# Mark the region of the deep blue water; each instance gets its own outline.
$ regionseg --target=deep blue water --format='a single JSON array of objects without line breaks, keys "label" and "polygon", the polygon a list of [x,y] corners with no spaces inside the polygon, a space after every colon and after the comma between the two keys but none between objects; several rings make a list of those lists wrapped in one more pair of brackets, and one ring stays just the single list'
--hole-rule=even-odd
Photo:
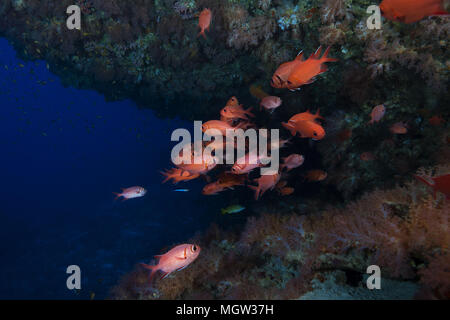
[{"label": "deep blue water", "polygon": [[[103,96],[93,91],[63,87],[58,78],[49,71],[45,61],[21,61],[6,39],[0,39],[0,147],[2,158],[0,193],[0,298],[59,298],[66,299],[89,298],[93,292],[96,298],[105,298],[110,288],[137,263],[148,260],[163,248],[186,241],[198,231],[206,229],[226,202],[222,196],[214,198],[202,196],[200,192],[204,182],[196,181],[181,186],[192,190],[187,193],[173,192],[174,186],[162,183],[161,169],[170,168],[171,133],[176,127],[192,128],[192,123],[156,118],[151,110],[138,108],[132,101],[106,102]],[[114,200],[113,192],[134,185],[144,186],[149,191],[145,197],[124,202]],[[69,291],[66,287],[66,267],[73,264],[81,266],[82,288],[79,292]]]}]

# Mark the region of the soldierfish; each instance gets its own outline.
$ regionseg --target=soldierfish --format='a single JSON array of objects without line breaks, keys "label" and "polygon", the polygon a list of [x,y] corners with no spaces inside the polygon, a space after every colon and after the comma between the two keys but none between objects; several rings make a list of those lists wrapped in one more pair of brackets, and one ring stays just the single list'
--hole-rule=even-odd
[{"label": "soldierfish", "polygon": [[257,168],[262,167],[263,165],[260,158],[256,152],[257,151],[253,151],[246,154],[245,156],[238,158],[234,165],[232,166],[231,171],[232,173],[237,174],[247,174],[253,170]]},{"label": "soldierfish", "polygon": [[166,177],[163,181],[162,183],[164,183],[172,179],[173,180],[173,184],[176,184],[181,181],[186,181],[194,179],[200,176],[199,174],[193,174],[187,171],[183,171],[182,169],[177,168],[173,168],[163,172],[159,172]]},{"label": "soldierfish", "polygon": [[212,15],[211,11],[208,9],[206,8],[200,13],[199,18],[199,22],[198,26],[199,26],[201,30],[198,35],[199,36],[201,35],[206,39],[205,29],[209,31]]},{"label": "soldierfish", "polygon": [[248,116],[253,117],[254,117],[254,113],[251,113],[252,108],[251,107],[247,109],[244,110],[241,105],[237,106],[226,106],[220,110],[220,115],[226,119],[242,119],[247,120]]},{"label": "soldierfish", "polygon": [[263,98],[260,103],[260,110],[263,108],[271,112],[271,113],[282,104],[282,99],[276,96],[267,96]]},{"label": "soldierfish", "polygon": [[202,194],[205,195],[217,195],[218,193],[223,191],[227,189],[226,188],[216,181],[203,186],[205,187],[202,190]]},{"label": "soldierfish", "polygon": [[121,198],[122,196],[124,201],[130,199],[142,197],[146,194],[147,190],[142,187],[138,186],[135,186],[127,188],[122,188],[122,192],[120,193],[113,192],[116,196],[115,200],[116,199]]},{"label": "soldierfish", "polygon": [[383,0],[379,6],[381,12],[384,17],[390,20],[395,21],[406,23],[411,23],[419,21],[428,16],[439,15],[450,15],[444,8],[444,0]]},{"label": "soldierfish", "polygon": [[398,123],[394,123],[390,128],[390,131],[395,134],[406,134],[408,131],[407,126],[408,125],[402,122],[396,122]]},{"label": "soldierfish", "polygon": [[311,113],[308,109],[306,112],[299,113],[291,117],[288,121],[289,122],[308,121],[313,121],[318,123],[320,123],[316,120],[319,119],[325,120],[324,119],[320,114],[320,110],[319,108],[315,114]]},{"label": "soldierfish", "polygon": [[290,195],[294,193],[295,189],[291,187],[284,187],[279,189],[278,188],[278,192],[283,196],[285,196]]},{"label": "soldierfish", "polygon": [[374,122],[378,122],[382,119],[385,114],[385,110],[386,111],[384,104],[376,106],[372,109],[371,115],[371,119],[369,122],[369,124],[373,124]]},{"label": "soldierfish", "polygon": [[325,64],[327,62],[333,62],[338,61],[338,59],[328,58],[328,54],[330,50],[330,46],[326,49],[322,57],[320,57],[322,47],[320,46],[315,53],[310,56],[307,60],[302,62],[294,67],[287,80],[287,88],[291,90],[291,91],[299,89],[303,85],[312,83],[316,80],[316,76],[325,72],[329,69]]},{"label": "soldierfish", "polygon": [[161,279],[163,279],[171,273],[175,271],[179,271],[185,268],[195,260],[198,256],[201,250],[200,246],[193,244],[182,244],[173,248],[169,251],[162,255],[157,255],[153,257],[159,259],[158,264],[156,265],[149,265],[142,263],[140,264],[145,268],[151,270],[150,279],[150,284],[157,271],[159,270],[163,272]]},{"label": "soldierfish", "polygon": [[204,132],[204,133],[208,130],[213,129],[218,130],[224,137],[226,134],[227,130],[232,130],[242,128],[244,124],[240,123],[235,127],[232,126],[226,122],[218,120],[211,120],[204,123],[203,122],[202,128],[202,132]]},{"label": "soldierfish", "polygon": [[275,88],[287,88],[287,81],[292,71],[299,65],[304,61],[303,56],[303,52],[301,51],[294,60],[286,62],[282,64],[277,68],[272,77],[271,82],[271,86]]},{"label": "soldierfish", "polygon": [[314,140],[322,140],[325,136],[325,131],[321,125],[313,121],[304,121],[292,122],[288,121],[288,123],[282,123],[283,127],[289,130],[292,135],[295,136],[297,132],[299,133],[302,138],[311,138]]},{"label": "soldierfish", "polygon": [[275,173],[271,175],[261,175],[261,177],[255,180],[258,184],[258,186],[253,186],[249,185],[249,188],[255,190],[255,200],[258,200],[260,196],[262,196],[266,191],[271,190],[276,186],[280,179],[280,175],[279,173]]},{"label": "soldierfish", "polygon": [[321,170],[310,170],[310,172],[309,170],[304,178],[310,181],[321,181],[327,178],[327,174],[325,171]]},{"label": "soldierfish", "polygon": [[287,168],[287,171],[289,171],[300,166],[304,163],[304,158],[302,155],[298,154],[292,154],[287,157],[281,159],[283,159],[283,164],[279,167],[282,169]]}]

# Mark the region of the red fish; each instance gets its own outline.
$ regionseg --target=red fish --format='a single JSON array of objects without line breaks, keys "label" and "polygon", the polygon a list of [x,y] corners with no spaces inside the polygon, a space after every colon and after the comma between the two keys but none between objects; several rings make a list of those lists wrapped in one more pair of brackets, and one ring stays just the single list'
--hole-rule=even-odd
[{"label": "red fish", "polygon": [[223,191],[228,188],[222,186],[218,181],[207,184],[202,190],[202,194],[205,195],[215,195]]},{"label": "red fish", "polygon": [[440,126],[445,122],[443,118],[440,116],[434,116],[428,119],[428,120],[431,125],[436,126]]},{"label": "red fish", "polygon": [[304,158],[302,155],[296,154],[292,154],[287,157],[281,159],[283,159],[283,164],[279,167],[282,169],[287,168],[287,171],[289,171],[300,166],[304,163]]},{"label": "red fish", "polygon": [[436,198],[437,192],[440,192],[444,194],[447,200],[449,200],[450,198],[450,174],[434,177],[424,177],[416,175],[414,175],[414,177],[429,186],[434,190],[434,198]]},{"label": "red fish", "polygon": [[321,116],[320,115],[320,110],[319,108],[315,114],[312,114],[309,110],[305,111],[307,112],[299,113],[291,117],[288,122],[295,122],[293,123],[300,121],[313,121],[318,123],[317,119],[321,119],[323,120],[325,119]]},{"label": "red fish", "polygon": [[275,96],[267,96],[263,98],[260,103],[260,111],[264,106],[264,108],[272,113],[272,112],[282,104],[282,100],[279,97]]},{"label": "red fish", "polygon": [[316,80],[316,76],[325,72],[328,70],[327,66],[323,63],[329,62],[333,62],[338,61],[338,59],[328,58],[328,54],[330,50],[330,46],[325,50],[324,54],[320,59],[321,49],[322,47],[320,46],[315,53],[310,56],[307,60],[302,62],[294,67],[287,80],[287,88],[291,90],[295,90],[299,89],[303,85],[312,83]]},{"label": "red fish", "polygon": [[205,29],[209,31],[212,15],[211,11],[208,9],[206,8],[200,13],[199,18],[199,22],[198,26],[199,26],[201,30],[198,35],[199,36],[201,35],[206,39]]},{"label": "red fish", "polygon": [[327,174],[325,171],[321,170],[310,170],[312,171],[308,171],[306,176],[305,177],[307,180],[312,181],[321,181],[327,178]]},{"label": "red fish", "polygon": [[285,196],[290,195],[294,193],[295,189],[291,187],[284,187],[278,190],[278,192],[283,196]]},{"label": "red fish", "polygon": [[406,134],[408,132],[407,125],[405,123],[401,122],[397,122],[390,127],[390,131],[395,134]]},{"label": "red fish", "polygon": [[217,164],[215,159],[213,158],[209,158],[204,156],[202,160],[202,163],[195,163],[181,164],[177,167],[184,171],[188,171],[189,173],[193,175],[200,174],[205,174],[214,169]]},{"label": "red fish", "polygon": [[164,183],[172,179],[173,180],[173,184],[176,184],[181,181],[187,181],[192,180],[200,176],[199,174],[193,174],[187,171],[183,171],[182,169],[177,168],[173,168],[160,173],[166,177],[163,181],[162,183]]},{"label": "red fish", "polygon": [[385,110],[386,111],[384,104],[376,106],[372,109],[371,115],[371,119],[369,122],[369,124],[373,124],[374,122],[378,122],[382,119],[385,114]]},{"label": "red fish", "polygon": [[304,61],[303,56],[303,52],[301,51],[293,61],[286,62],[280,65],[274,73],[271,80],[271,86],[275,88],[287,88],[287,81],[289,77],[289,76],[294,69],[295,68]]},{"label": "red fish", "polygon": [[248,116],[253,117],[254,117],[254,113],[251,113],[252,108],[251,107],[247,109],[244,110],[241,105],[237,106],[226,106],[220,111],[220,115],[224,118],[228,120],[229,119],[239,119],[248,120]]},{"label": "red fish", "polygon": [[147,190],[142,187],[138,186],[133,186],[135,187],[123,188],[121,193],[117,193],[113,192],[116,196],[115,200],[116,199],[123,197],[123,201],[130,199],[142,197],[146,194]]},{"label": "red fish", "polygon": [[232,126],[228,123],[224,121],[218,120],[211,120],[204,123],[203,123],[202,127],[202,131],[204,132],[210,129],[215,129],[219,131],[224,136],[226,135],[226,131],[228,130],[232,130],[242,128],[243,124],[239,124],[235,127]]},{"label": "red fish", "polygon": [[259,178],[255,180],[258,184],[258,186],[253,186],[249,185],[249,188],[255,190],[255,200],[258,200],[260,196],[262,196],[266,191],[271,190],[276,186],[280,179],[280,174],[278,173],[274,173],[276,174],[268,175],[263,175]]},{"label": "red fish", "polygon": [[235,174],[247,174],[251,171],[255,169],[263,166],[261,162],[259,157],[256,152],[250,152],[245,155],[245,156],[238,159],[231,169],[231,172]]},{"label": "red fish", "polygon": [[202,194],[207,195],[215,195],[227,189],[233,189],[234,186],[243,185],[245,180],[245,177],[227,173],[223,173],[219,178],[218,180],[205,186],[202,191]]},{"label": "red fish", "polygon": [[159,259],[158,264],[154,265],[140,264],[145,268],[151,270],[150,279],[150,284],[154,276],[158,270],[163,272],[161,279],[165,278],[171,273],[175,271],[179,271],[185,268],[195,260],[198,256],[201,250],[200,246],[193,244],[182,244],[175,247],[166,253],[162,255],[157,255],[153,257]]},{"label": "red fish", "polygon": [[419,21],[428,16],[439,15],[446,15],[450,14],[444,9],[444,0],[383,0],[379,6],[382,14],[384,17],[390,20],[395,21],[406,23],[411,23]]}]

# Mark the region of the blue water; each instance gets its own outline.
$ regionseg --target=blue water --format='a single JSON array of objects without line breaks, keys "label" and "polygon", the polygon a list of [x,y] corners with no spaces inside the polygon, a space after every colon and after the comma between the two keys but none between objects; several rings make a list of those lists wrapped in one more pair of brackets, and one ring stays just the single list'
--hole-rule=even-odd
[{"label": "blue water", "polygon": [[[148,261],[153,255],[174,244],[185,242],[197,232],[206,229],[226,202],[226,197],[203,197],[200,191],[205,182],[195,181],[175,186],[161,184],[162,178],[159,171],[170,167],[170,150],[175,143],[170,141],[171,132],[177,127],[192,128],[192,123],[179,120],[157,119],[151,110],[138,108],[132,101],[106,102],[103,96],[93,91],[64,87],[58,78],[50,72],[45,61],[23,61],[17,58],[14,49],[5,39],[0,39],[0,147],[2,158],[0,193],[0,298],[63,299],[87,299],[94,293],[96,298],[106,298],[110,288],[139,262]],[[149,191],[145,197],[124,202],[114,200],[113,192],[134,185],[144,186]],[[73,264],[81,267],[82,290],[72,292],[66,288],[66,267]],[[191,192],[172,192],[179,187],[190,188]]]}]

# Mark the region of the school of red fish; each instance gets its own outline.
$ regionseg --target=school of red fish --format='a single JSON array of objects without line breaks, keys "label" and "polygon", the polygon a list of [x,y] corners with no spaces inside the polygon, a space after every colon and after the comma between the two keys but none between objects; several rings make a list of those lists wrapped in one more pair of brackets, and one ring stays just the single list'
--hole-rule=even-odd
[{"label": "school of red fish", "polygon": [[[287,186],[287,178],[291,172],[308,160],[302,155],[293,153],[283,158],[278,171],[252,179],[250,174],[256,169],[265,166],[256,152],[247,151],[243,158],[238,160],[227,170],[214,175],[216,179],[212,182],[209,174],[218,167],[213,159],[204,158],[201,163],[180,164],[161,173],[165,176],[163,183],[170,181],[175,184],[203,177],[207,182],[202,191],[202,195],[214,195],[236,187],[247,187],[254,191],[256,201],[269,190],[276,190],[280,196],[288,196],[295,192],[294,188]],[[320,47],[306,59],[302,50],[293,60],[281,64],[275,71],[269,84],[274,88],[295,91],[317,80],[319,75],[328,71],[327,62],[337,62],[337,59],[328,57],[331,47],[326,48],[322,56],[322,47]],[[443,6],[443,0],[383,0],[379,7],[385,19],[406,23],[412,23],[433,15],[448,15]],[[258,126],[251,120],[256,117],[251,107],[246,109],[233,95],[220,111],[220,118],[203,122],[202,131],[214,129],[224,136],[228,130],[254,128]],[[193,244],[180,244],[161,256],[154,256],[160,261],[155,265],[142,264],[145,268],[151,270],[151,280],[158,270],[163,271],[162,278],[166,277],[172,272],[185,268],[197,258],[200,252],[200,246]],[[314,113],[307,111],[295,114],[281,125],[293,136],[319,141],[326,137],[326,132],[322,124],[325,120],[318,110]],[[267,111],[272,115],[282,104],[282,99],[265,93],[260,87],[252,86],[249,93],[260,100],[259,112]],[[450,196],[450,174],[438,177],[430,178],[418,176],[416,178],[431,187],[435,194],[442,191],[448,200]],[[199,36],[206,38],[206,31],[210,32],[213,12],[206,8],[198,16]],[[117,198],[130,199],[145,196],[146,190],[141,187],[130,187],[116,194]],[[368,125],[375,125],[382,120],[386,112],[386,106],[383,104],[373,107]],[[307,171],[303,179],[312,182],[319,182],[327,179],[327,172],[319,169]],[[389,131],[395,135],[403,135],[408,133],[408,122],[399,121],[390,126]],[[351,129],[345,129],[337,135],[339,139],[346,140],[352,137]],[[371,152],[365,152],[360,155],[361,161],[372,161],[377,159]],[[434,126],[440,126],[444,120],[439,116],[434,116],[427,121]],[[225,142],[219,145],[214,145],[215,150],[235,147],[234,143]],[[278,148],[284,148],[291,140],[279,140]],[[268,150],[272,151],[278,144],[268,144]],[[214,143],[214,141],[207,143],[203,142],[203,149]],[[195,156],[192,152],[191,159]]]}]

